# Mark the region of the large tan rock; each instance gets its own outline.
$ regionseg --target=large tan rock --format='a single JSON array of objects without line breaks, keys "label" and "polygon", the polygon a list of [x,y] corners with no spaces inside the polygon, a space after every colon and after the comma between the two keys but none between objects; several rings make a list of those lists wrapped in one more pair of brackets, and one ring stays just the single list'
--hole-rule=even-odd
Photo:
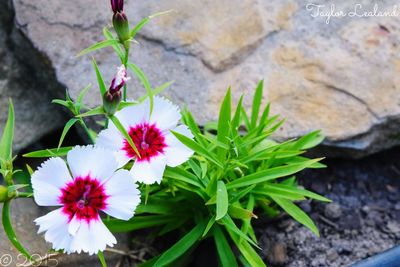
[{"label": "large tan rock", "polygon": [[[156,12],[173,9],[172,13],[155,19],[143,29],[136,39],[141,43],[132,49],[132,58],[148,75],[154,87],[170,80],[175,80],[174,84],[165,94],[181,105],[187,105],[201,124],[217,118],[218,107],[227,87],[231,85],[236,101],[243,92],[247,95],[246,106],[250,107],[253,89],[260,79],[265,79],[266,88],[265,99],[271,100],[273,111],[282,115],[287,122],[276,137],[282,139],[297,137],[311,130],[320,129],[327,135],[326,145],[344,149],[339,153],[350,152],[354,156],[370,153],[398,144],[400,106],[399,101],[399,17],[331,17],[328,25],[325,17],[315,16],[302,1],[289,0],[281,1],[274,0],[216,1],[165,0],[133,1],[125,1],[126,13],[132,22],[137,22],[143,17]],[[42,67],[43,77],[48,73],[61,84],[69,88],[75,98],[81,89],[89,83],[96,84],[89,56],[78,58],[74,56],[82,49],[103,38],[100,36],[103,25],[110,24],[111,13],[108,1],[68,1],[54,0],[50,3],[45,0],[14,0],[16,23],[14,41],[21,58],[29,58],[33,51],[37,55],[31,63]],[[109,48],[94,54],[106,79],[110,80],[118,63]],[[335,9],[347,12],[354,10],[356,2],[315,1],[327,12],[335,2]],[[137,81],[133,80],[129,89],[130,96],[138,96],[143,90]],[[101,102],[94,87],[86,101],[91,107]],[[392,1],[380,1],[379,9],[391,9],[396,3]],[[373,10],[373,3],[363,3],[364,10]],[[32,49],[19,49],[24,42],[30,42]]]}]

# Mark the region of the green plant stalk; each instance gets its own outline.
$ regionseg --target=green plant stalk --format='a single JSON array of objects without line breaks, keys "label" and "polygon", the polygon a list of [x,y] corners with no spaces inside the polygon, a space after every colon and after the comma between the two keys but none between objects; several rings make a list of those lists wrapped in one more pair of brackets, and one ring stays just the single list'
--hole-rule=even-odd
[{"label": "green plant stalk", "polygon": [[8,238],[15,248],[28,259],[32,261],[32,257],[30,254],[23,246],[18,240],[14,231],[12,225],[10,217],[10,206],[11,200],[6,200],[8,201],[4,202],[2,213],[2,222],[4,230]]},{"label": "green plant stalk", "polygon": [[18,192],[16,196],[18,198],[33,198],[33,193],[25,192]]},{"label": "green plant stalk", "polygon": [[92,144],[93,143],[94,145],[95,141],[95,140],[91,134],[89,128],[88,128],[82,118],[81,120],[80,118],[79,122],[84,130],[87,134]]},{"label": "green plant stalk", "polygon": [[[125,53],[124,62],[122,62],[126,70],[127,66],[129,59],[129,44],[128,46],[124,45],[125,49]],[[127,88],[126,84],[124,84],[123,91],[123,101],[127,101]]]}]

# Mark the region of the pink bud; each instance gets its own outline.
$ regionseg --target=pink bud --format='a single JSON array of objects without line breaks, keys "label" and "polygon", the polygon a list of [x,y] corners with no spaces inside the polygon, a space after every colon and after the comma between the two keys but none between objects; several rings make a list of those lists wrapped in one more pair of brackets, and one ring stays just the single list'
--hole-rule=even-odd
[{"label": "pink bud", "polygon": [[122,66],[118,67],[118,70],[116,74],[111,83],[109,90],[112,94],[113,93],[120,90],[130,78],[131,77],[127,77],[127,72],[123,64]]},{"label": "pink bud", "polygon": [[114,13],[121,12],[123,11],[123,8],[124,0],[111,0],[111,4],[112,10]]}]

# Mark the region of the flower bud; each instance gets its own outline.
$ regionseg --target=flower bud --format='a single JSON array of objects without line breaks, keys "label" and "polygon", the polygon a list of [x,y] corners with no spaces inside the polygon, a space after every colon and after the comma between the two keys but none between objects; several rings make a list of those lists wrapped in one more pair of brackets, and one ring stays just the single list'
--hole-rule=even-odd
[{"label": "flower bud", "polygon": [[130,38],[129,29],[129,23],[127,18],[123,10],[123,8],[124,0],[111,0],[111,4],[112,10],[114,14],[112,20],[113,26],[121,42],[124,43]]},{"label": "flower bud", "polygon": [[7,187],[0,185],[0,203],[1,203],[5,202],[8,198],[8,191]]},{"label": "flower bud", "polygon": [[104,109],[108,115],[110,115],[114,114],[117,110],[117,109],[122,97],[122,94],[121,89],[130,78],[128,76],[127,78],[127,73],[125,68],[122,64],[118,69],[117,73],[113,79],[110,86],[109,90],[103,95],[103,105]]},{"label": "flower bud", "polygon": [[111,0],[111,4],[112,10],[114,13],[121,12],[123,11],[123,8],[124,0]]}]

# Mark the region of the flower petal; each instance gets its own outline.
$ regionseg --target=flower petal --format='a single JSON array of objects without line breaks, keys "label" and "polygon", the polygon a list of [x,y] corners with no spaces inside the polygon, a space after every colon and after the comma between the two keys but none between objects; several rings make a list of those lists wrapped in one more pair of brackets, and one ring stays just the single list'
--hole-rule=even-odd
[{"label": "flower petal", "polygon": [[72,174],[74,178],[79,177],[86,177],[88,174],[92,178],[98,179],[102,181],[105,181],[110,178],[118,167],[118,164],[112,152],[103,148],[90,146],[77,146],[67,153],[67,160]]},{"label": "flower petal", "polygon": [[134,180],[131,174],[126,170],[119,170],[104,184],[106,196],[108,196],[106,209],[102,211],[116,218],[124,220],[128,220],[132,217],[137,206],[140,202],[140,193]]},{"label": "flower petal", "polygon": [[[126,107],[119,111],[115,113],[115,115],[119,120],[124,127],[128,130],[130,126],[131,127],[139,123],[141,123],[145,121],[148,121],[149,115],[149,110],[146,106],[145,104],[141,103],[142,104],[138,104]],[[109,127],[111,129],[115,128],[118,131],[115,126],[111,121]]]},{"label": "flower petal", "polygon": [[44,216],[38,218],[34,221],[39,227],[38,234],[45,232],[45,241],[52,243],[52,248],[56,250],[64,250],[68,252],[73,237],[69,234],[68,229],[69,224],[68,223],[68,217],[63,213],[61,208],[51,212]]},{"label": "flower petal", "polygon": [[64,161],[60,158],[51,158],[46,161],[33,173],[31,180],[33,189],[34,199],[37,204],[41,206],[57,206],[61,205],[59,198],[61,194],[61,189],[67,183],[73,180],[72,179],[68,169]]},{"label": "flower petal", "polygon": [[[167,165],[173,167],[180,165],[188,160],[192,156],[194,152],[178,140],[171,132],[165,135],[165,139],[167,146],[164,150],[167,160]],[[193,135],[189,129],[186,125],[181,125],[172,130],[181,134],[193,139]]]},{"label": "flower petal", "polygon": [[[157,127],[161,130],[166,130],[174,128],[177,124],[181,117],[180,111],[179,107],[175,105],[170,101],[162,97],[156,96],[154,98],[154,104],[152,113],[150,119],[151,124],[155,123]],[[146,100],[146,105],[150,106],[150,100]]]},{"label": "flower petal", "polygon": [[136,161],[132,167],[131,172],[135,181],[142,182],[146,184],[160,183],[166,166],[166,159],[165,155],[161,154],[160,155],[153,157],[148,161],[147,160],[143,161]]},{"label": "flower petal", "polygon": [[99,217],[97,220],[92,220],[88,223],[83,221],[76,234],[73,238],[68,252],[75,252],[79,253],[82,251],[88,253],[92,255],[105,250],[106,246],[112,246],[117,243],[116,239],[109,230],[104,224]]},{"label": "flower petal", "polygon": [[114,155],[118,163],[118,168],[123,167],[131,159],[126,152],[122,149],[124,146],[124,139],[122,135],[115,127],[111,127],[100,132],[96,140],[96,146],[100,147],[114,151]]}]

